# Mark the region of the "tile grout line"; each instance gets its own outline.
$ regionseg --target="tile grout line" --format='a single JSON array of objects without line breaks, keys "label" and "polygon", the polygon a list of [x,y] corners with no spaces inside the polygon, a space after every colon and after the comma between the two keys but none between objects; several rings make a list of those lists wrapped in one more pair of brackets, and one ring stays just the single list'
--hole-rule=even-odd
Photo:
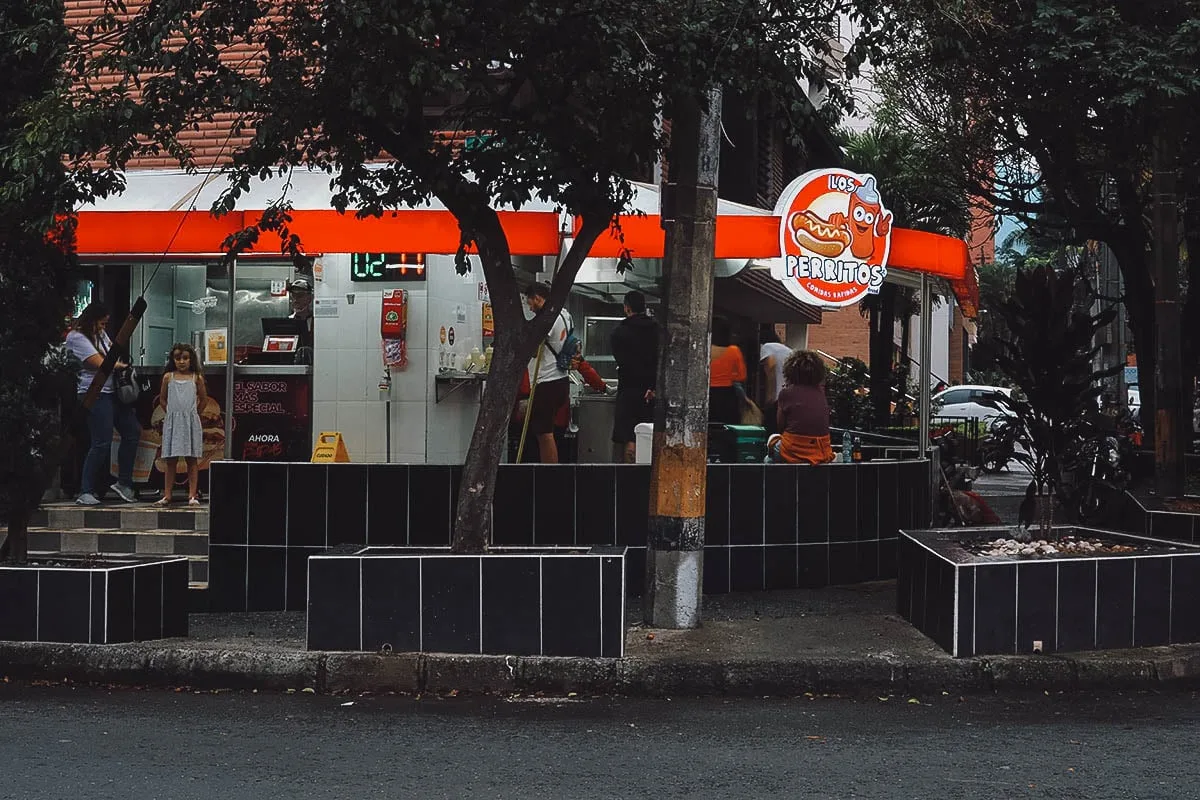
[{"label": "tile grout line", "polygon": [[954,602],[952,612],[952,656],[959,657],[959,633],[958,626],[959,610],[960,580],[959,565],[953,565],[954,581]]},{"label": "tile grout line", "polygon": [[1174,559],[1169,562],[1168,610],[1168,635],[1167,644],[1173,643],[1173,631],[1174,599],[1173,593],[1174,583]]},{"label": "tile grout line", "polygon": [[1137,613],[1137,573],[1138,559],[1133,559],[1133,584],[1131,601],[1131,647],[1136,647],[1136,641],[1137,628],[1136,623]]},{"label": "tile grout line", "polygon": [[1060,602],[1060,574],[1061,564],[1055,563],[1055,651],[1057,652],[1060,648],[1059,640],[1060,636],[1060,617],[1061,613]]},{"label": "tile grout line", "polygon": [[539,630],[539,655],[544,655],[544,587],[543,558],[538,555],[539,581],[539,598],[538,602],[539,612],[538,616]]},{"label": "tile grout line", "polygon": [[977,614],[978,604],[977,600],[978,596],[978,570],[973,565],[972,598],[972,647],[970,656],[974,656],[977,651],[977,633],[978,627],[977,622],[978,616]]},{"label": "tile grout line", "polygon": [[598,566],[599,590],[599,653],[600,657],[604,657],[604,568],[603,557],[596,559]]},{"label": "tile grout line", "polygon": [[1019,640],[1020,633],[1019,628],[1020,624],[1019,613],[1020,604],[1019,597],[1020,570],[1019,565],[1014,571],[1014,626],[1013,653],[1018,655],[1020,651]]},{"label": "tile grout line", "polygon": [[482,656],[484,652],[483,629],[483,579],[482,570],[483,556],[477,558],[478,563],[479,581],[479,599],[478,603],[479,617],[479,652]]}]

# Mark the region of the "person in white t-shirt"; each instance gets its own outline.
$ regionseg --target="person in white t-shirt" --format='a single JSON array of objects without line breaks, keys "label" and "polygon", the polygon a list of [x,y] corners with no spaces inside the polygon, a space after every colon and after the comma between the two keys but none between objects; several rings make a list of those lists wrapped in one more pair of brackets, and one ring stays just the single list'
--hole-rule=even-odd
[{"label": "person in white t-shirt", "polygon": [[[569,403],[570,382],[567,371],[560,368],[557,363],[557,355],[573,327],[569,313],[565,309],[560,311],[548,333],[541,349],[540,363],[536,355],[530,362],[528,371],[533,383],[533,398],[528,431],[537,439],[540,463],[558,463],[558,454],[554,434],[554,421],[558,410]],[[543,308],[550,294],[550,286],[543,282],[536,282],[530,288],[527,295],[527,305],[535,313]]]},{"label": "person in white t-shirt", "polygon": [[764,379],[763,409],[764,415],[764,424],[769,434],[776,432],[776,410],[779,391],[784,387],[783,366],[793,350],[780,342],[773,326],[768,324],[760,327],[760,364]]},{"label": "person in white t-shirt", "polygon": [[[121,499],[129,503],[138,501],[132,485],[133,470],[141,429],[133,408],[116,401],[114,394],[114,382],[111,375],[104,384],[87,416],[90,445],[84,461],[77,504],[87,506],[100,505],[94,486],[97,473],[109,463],[113,429],[117,429],[120,438],[118,449],[118,481],[111,487]],[[102,305],[93,302],[85,308],[66,337],[65,347],[81,363],[77,386],[78,399],[82,401],[113,343],[106,333],[110,315]],[[123,369],[127,364],[119,359],[114,366]]]}]

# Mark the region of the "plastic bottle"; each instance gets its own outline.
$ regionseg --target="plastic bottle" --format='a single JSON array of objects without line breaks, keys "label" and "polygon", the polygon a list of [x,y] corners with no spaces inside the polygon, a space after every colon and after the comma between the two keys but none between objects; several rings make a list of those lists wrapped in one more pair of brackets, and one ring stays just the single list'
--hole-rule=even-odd
[{"label": "plastic bottle", "polygon": [[852,451],[851,453],[852,461],[857,462],[862,462],[862,456],[861,441],[860,437],[854,437],[852,445]]},{"label": "plastic bottle", "polygon": [[469,360],[469,368],[475,371],[482,371],[484,366],[484,357],[479,347],[475,345],[470,351],[468,358]]},{"label": "plastic bottle", "polygon": [[489,344],[484,351],[484,371],[490,371],[493,355],[493,346]]}]

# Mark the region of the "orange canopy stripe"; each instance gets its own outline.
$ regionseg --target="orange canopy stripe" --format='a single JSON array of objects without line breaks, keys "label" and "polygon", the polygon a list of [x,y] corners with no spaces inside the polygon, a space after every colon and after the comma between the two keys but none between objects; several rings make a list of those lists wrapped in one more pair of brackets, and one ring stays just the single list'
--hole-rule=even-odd
[{"label": "orange canopy stripe", "polygon": [[[216,219],[209,213],[178,211],[80,211],[75,245],[80,255],[164,254],[178,256],[220,253],[224,239],[258,221],[260,211],[233,212]],[[292,212],[291,232],[299,236],[306,252],[389,252],[396,251],[450,254],[457,252],[460,240],[459,224],[449,212],[440,210],[409,210],[390,212],[379,218],[358,218],[352,213],[342,214],[332,210],[300,210]],[[525,212],[503,211],[498,213],[513,255],[552,255],[558,247],[558,215],[552,212]],[[258,244],[256,252],[275,252],[278,240],[268,233]]]},{"label": "orange canopy stripe", "polygon": [[[75,247],[81,256],[144,255],[194,256],[221,253],[223,240],[257,221],[259,212],[250,210],[214,217],[210,213],[179,211],[83,211],[79,213]],[[328,210],[293,210],[291,228],[308,252],[387,252],[396,251],[450,254],[457,252],[460,236],[457,220],[446,210],[402,210],[364,219]],[[965,241],[951,237],[899,228],[893,230],[889,266],[949,279],[968,317],[977,309],[978,289]],[[779,257],[779,217],[764,215],[724,215],[718,216],[714,257],[726,259],[765,259]],[[558,214],[547,211],[498,211],[513,256],[553,256],[559,248]],[[657,215],[620,217],[621,240],[613,232],[602,234],[588,254],[593,257],[617,257],[627,248],[635,258],[662,258],[665,235]],[[277,243],[269,236],[258,245],[257,252],[275,252]]]}]

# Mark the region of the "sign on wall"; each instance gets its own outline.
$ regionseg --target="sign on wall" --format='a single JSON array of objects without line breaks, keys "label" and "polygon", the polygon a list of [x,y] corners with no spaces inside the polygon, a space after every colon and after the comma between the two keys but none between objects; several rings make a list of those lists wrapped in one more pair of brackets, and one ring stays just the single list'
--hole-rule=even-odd
[{"label": "sign on wall", "polygon": [[772,276],[781,282],[794,297],[810,305],[835,308],[854,304],[867,295],[878,293],[885,279],[893,216],[884,206],[873,176],[859,174],[840,169],[824,169],[807,172],[787,187],[776,206],[775,214],[781,218],[780,239],[782,258],[772,265]]}]

